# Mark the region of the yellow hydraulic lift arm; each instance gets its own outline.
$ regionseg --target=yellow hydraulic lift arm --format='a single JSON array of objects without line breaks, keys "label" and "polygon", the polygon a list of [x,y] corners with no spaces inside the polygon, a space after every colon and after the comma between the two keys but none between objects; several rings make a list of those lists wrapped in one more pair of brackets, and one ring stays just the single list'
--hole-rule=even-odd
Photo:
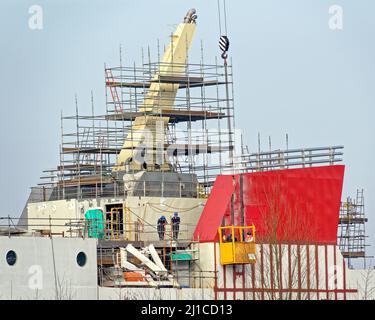
[{"label": "yellow hydraulic lift arm", "polygon": [[[159,68],[158,72],[154,75],[149,89],[145,96],[143,104],[138,111],[159,113],[164,109],[172,109],[173,107],[179,85],[176,80],[184,78],[188,52],[192,42],[196,27],[195,18],[196,20],[195,9],[190,9],[184,19],[183,23],[180,23],[171,38],[171,42],[166,49],[160,62]],[[141,145],[146,145],[147,149],[152,150],[156,147],[157,143],[164,143],[165,132],[169,119],[168,117],[150,116],[145,116],[137,117],[132,124],[132,128],[128,134],[121,151],[118,156],[116,165],[112,171],[120,171],[125,170],[125,165],[129,164],[130,168],[136,170],[145,169],[133,159],[135,149]],[[165,154],[163,151],[163,165],[160,170],[168,170],[169,168]],[[155,157],[151,162],[155,163]],[[172,79],[169,83],[167,79]]]}]

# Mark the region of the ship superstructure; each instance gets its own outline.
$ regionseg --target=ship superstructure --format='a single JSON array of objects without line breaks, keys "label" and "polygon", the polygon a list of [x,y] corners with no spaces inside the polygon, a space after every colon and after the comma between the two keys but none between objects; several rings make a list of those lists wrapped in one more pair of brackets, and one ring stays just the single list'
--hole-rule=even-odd
[{"label": "ship superstructure", "polygon": [[[139,299],[349,299],[357,296],[358,288],[350,280],[349,270],[337,245],[337,230],[344,171],[342,146],[280,150],[252,153],[236,153],[232,69],[225,53],[211,64],[204,63],[203,48],[199,63],[192,63],[189,54],[197,24],[196,10],[190,9],[170,37],[170,42],[156,62],[152,62],[150,51],[143,55],[141,65],[123,66],[105,67],[106,106],[104,114],[96,114],[93,100],[91,115],[81,115],[76,99],[76,115],[61,117],[61,139],[60,162],[56,168],[45,171],[40,184],[33,188],[24,210],[17,223],[9,218],[1,230],[4,239],[1,246],[6,271],[0,281],[3,291],[17,298],[35,298],[35,289],[43,298]],[[172,219],[175,215],[181,218],[177,234]],[[222,36],[220,44],[228,50],[227,38]],[[44,284],[40,286],[40,277],[29,279],[40,271]],[[158,221],[163,215],[166,223],[161,230]]]}]

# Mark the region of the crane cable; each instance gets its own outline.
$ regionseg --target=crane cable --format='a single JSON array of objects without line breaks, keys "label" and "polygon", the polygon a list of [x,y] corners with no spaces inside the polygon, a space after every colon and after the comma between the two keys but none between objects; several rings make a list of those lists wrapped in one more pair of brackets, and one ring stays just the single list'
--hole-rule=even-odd
[{"label": "crane cable", "polygon": [[226,64],[226,60],[228,56],[227,52],[228,52],[230,43],[228,38],[227,36],[227,32],[226,5],[226,1],[224,0],[223,1],[224,18],[224,22],[225,34],[222,33],[221,18],[221,9],[220,0],[217,1],[218,7],[219,28],[220,36],[219,43],[219,47],[222,52],[221,57],[224,61]]},{"label": "crane cable", "polygon": [[220,0],[217,0],[218,14],[219,30],[220,36],[225,35],[226,37],[228,33],[227,26],[227,19],[226,4],[226,0],[222,0],[223,4],[224,22],[224,34],[222,33],[221,16],[221,7]]},{"label": "crane cable", "polygon": [[219,28],[219,32],[220,36],[222,35],[221,24],[221,19],[220,0],[217,0],[218,12],[218,16]]}]

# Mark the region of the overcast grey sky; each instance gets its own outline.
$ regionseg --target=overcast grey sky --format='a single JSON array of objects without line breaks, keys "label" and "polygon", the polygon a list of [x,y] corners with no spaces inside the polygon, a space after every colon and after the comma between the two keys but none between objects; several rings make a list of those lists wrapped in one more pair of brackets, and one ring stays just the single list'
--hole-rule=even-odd
[{"label": "overcast grey sky", "polygon": [[[289,133],[289,147],[344,145],[346,170],[343,196],[354,195],[356,188],[364,188],[367,214],[369,218],[368,232],[372,246],[368,252],[375,254],[375,198],[375,170],[372,162],[375,158],[374,121],[375,46],[374,42],[375,20],[375,2],[371,0],[246,0],[240,1],[227,1],[228,34],[231,41],[230,54],[233,58],[235,87],[236,126],[244,130],[244,137],[251,150],[257,149],[257,132],[262,134],[264,148],[271,134],[274,148],[285,148],[284,133]],[[60,109],[66,114],[74,113],[74,93],[78,94],[80,110],[90,112],[90,90],[94,91],[96,110],[104,110],[104,62],[113,65],[118,63],[118,47],[122,43],[126,63],[141,62],[141,48],[149,45],[155,57],[157,38],[163,43],[168,43],[168,37],[190,7],[196,7],[198,14],[198,27],[191,60],[199,61],[199,41],[204,40],[206,62],[214,62],[214,56],[219,54],[217,44],[219,33],[216,0],[187,1],[179,0],[130,1],[120,0],[1,0],[0,7],[0,131],[1,168],[0,191],[1,215],[18,216],[27,198],[29,187],[36,184],[43,169],[55,167],[58,162],[58,151],[60,139]],[[336,4],[343,8],[344,29],[334,31],[329,28],[329,7]],[[31,30],[28,25],[30,5],[43,6],[43,30]]]}]

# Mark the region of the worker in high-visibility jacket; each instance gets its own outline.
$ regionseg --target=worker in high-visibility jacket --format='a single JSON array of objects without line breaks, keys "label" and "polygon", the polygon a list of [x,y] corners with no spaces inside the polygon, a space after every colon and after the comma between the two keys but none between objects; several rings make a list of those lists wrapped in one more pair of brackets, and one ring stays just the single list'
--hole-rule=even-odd
[{"label": "worker in high-visibility jacket", "polygon": [[247,233],[245,238],[245,242],[249,243],[254,241],[253,237],[251,232],[250,231],[248,232]]}]

